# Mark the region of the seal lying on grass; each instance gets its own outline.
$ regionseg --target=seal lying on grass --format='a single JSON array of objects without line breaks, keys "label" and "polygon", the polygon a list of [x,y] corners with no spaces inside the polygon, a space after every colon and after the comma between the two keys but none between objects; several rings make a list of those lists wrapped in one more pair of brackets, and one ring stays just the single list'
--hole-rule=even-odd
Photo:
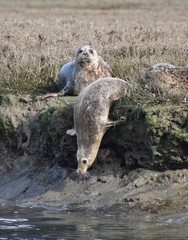
[{"label": "seal lying on grass", "polygon": [[58,93],[50,93],[46,94],[41,97],[38,97],[39,101],[49,97],[54,97],[68,95],[78,95],[80,91],[91,83],[98,79],[103,77],[107,77],[111,76],[110,71],[110,66],[98,55],[96,50],[92,47],[88,45],[87,45],[80,47],[77,51],[76,55],[76,59],[64,65],[60,70],[58,78],[58,85],[60,92]]},{"label": "seal lying on grass", "polygon": [[111,121],[108,117],[110,108],[113,102],[120,99],[125,96],[130,92],[130,85],[124,80],[116,78],[108,78],[103,78],[99,79],[83,89],[77,98],[74,108],[74,129],[67,131],[67,134],[72,135],[76,134],[77,138],[77,159],[78,163],[77,172],[83,174],[87,174],[87,170],[93,163],[97,155],[103,136],[110,126],[113,126],[118,123],[125,120]]},{"label": "seal lying on grass", "polygon": [[177,97],[186,100],[186,96],[188,95],[188,67],[176,67],[170,64],[166,63],[161,63],[154,65],[147,68],[141,71],[140,72],[140,80],[139,78],[140,83],[144,85],[144,87],[145,87],[157,94],[168,95],[166,96]]}]

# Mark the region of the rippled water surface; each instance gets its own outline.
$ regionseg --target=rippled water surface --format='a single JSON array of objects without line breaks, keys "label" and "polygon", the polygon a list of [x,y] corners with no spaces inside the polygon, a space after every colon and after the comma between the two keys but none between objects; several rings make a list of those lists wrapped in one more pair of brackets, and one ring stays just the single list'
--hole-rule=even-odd
[{"label": "rippled water surface", "polygon": [[66,212],[58,210],[47,210],[36,208],[31,208],[27,209],[21,208],[0,208],[0,240],[11,239],[63,239],[94,239],[98,240],[109,239],[129,239],[134,240],[138,239],[149,240],[159,239],[179,240],[188,239],[188,224],[176,224],[152,222],[134,221],[124,217],[106,214],[99,214],[95,215],[92,213],[80,213]]}]

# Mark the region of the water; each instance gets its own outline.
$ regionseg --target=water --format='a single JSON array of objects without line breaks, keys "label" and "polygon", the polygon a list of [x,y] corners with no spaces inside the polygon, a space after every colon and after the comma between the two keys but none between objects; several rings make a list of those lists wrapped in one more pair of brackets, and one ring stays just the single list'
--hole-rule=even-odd
[{"label": "water", "polygon": [[58,210],[48,210],[36,208],[25,209],[23,208],[8,208],[4,209],[0,209],[0,240],[12,239],[25,240],[39,240],[48,239],[52,240],[54,239],[63,240],[67,239],[74,240],[72,239],[87,240],[116,240],[120,239],[133,240],[141,239],[146,240],[181,240],[188,239],[188,231],[187,224],[172,224],[152,222],[147,222],[132,220],[125,217],[105,214],[81,213],[65,212]]}]

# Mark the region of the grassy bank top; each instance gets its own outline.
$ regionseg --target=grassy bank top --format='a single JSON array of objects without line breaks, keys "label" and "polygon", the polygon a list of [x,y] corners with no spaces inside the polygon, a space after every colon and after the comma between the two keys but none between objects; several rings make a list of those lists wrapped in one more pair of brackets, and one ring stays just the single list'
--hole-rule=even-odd
[{"label": "grassy bank top", "polygon": [[133,81],[137,79],[139,70],[153,64],[161,62],[167,62],[179,66],[187,65],[188,55],[188,21],[187,17],[188,7],[188,1],[184,0],[161,0],[157,1],[143,0],[135,0],[131,1],[125,0],[105,0],[101,1],[97,0],[92,1],[86,0],[77,1],[75,0],[68,1],[62,0],[47,1],[37,0],[32,1],[24,0],[0,0],[0,93],[25,93],[55,91],[57,75],[60,68],[63,64],[73,59],[76,51],[81,45],[92,44],[98,52],[110,65],[113,71],[114,76]]}]

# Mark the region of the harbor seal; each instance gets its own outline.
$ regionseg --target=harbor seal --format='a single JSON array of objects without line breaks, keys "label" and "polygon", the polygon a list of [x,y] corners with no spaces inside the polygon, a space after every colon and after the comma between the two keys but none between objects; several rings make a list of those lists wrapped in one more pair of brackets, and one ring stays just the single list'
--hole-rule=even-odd
[{"label": "harbor seal", "polygon": [[73,95],[77,96],[80,92],[80,91],[91,83],[100,78],[106,77],[110,77],[111,75],[110,71],[110,67],[97,52],[94,47],[87,45],[83,45],[85,46],[80,47],[77,51],[75,60],[72,61],[65,64],[60,70],[58,77],[58,87],[60,92],[56,93],[50,93],[43,95],[40,99],[42,100],[49,97],[52,97],[68,95]]},{"label": "harbor seal", "polygon": [[146,88],[147,88],[156,94],[161,95],[166,95],[172,97],[177,97],[185,101],[188,94],[188,68],[186,67],[177,67],[167,63],[160,63],[155,65],[154,65],[147,68],[141,71],[140,70],[139,77],[140,75],[139,82]]},{"label": "harbor seal", "polygon": [[76,134],[77,138],[77,161],[78,163],[77,172],[83,174],[87,174],[87,170],[93,163],[96,157],[103,137],[109,127],[114,125],[122,121],[125,121],[125,119],[115,121],[111,121],[108,117],[110,108],[113,102],[116,101],[129,94],[130,90],[130,84],[124,80],[116,78],[106,77],[108,78],[101,78],[92,83],[88,86],[84,88],[78,96],[74,108],[74,129],[66,131],[68,132],[66,133],[72,135]]}]

